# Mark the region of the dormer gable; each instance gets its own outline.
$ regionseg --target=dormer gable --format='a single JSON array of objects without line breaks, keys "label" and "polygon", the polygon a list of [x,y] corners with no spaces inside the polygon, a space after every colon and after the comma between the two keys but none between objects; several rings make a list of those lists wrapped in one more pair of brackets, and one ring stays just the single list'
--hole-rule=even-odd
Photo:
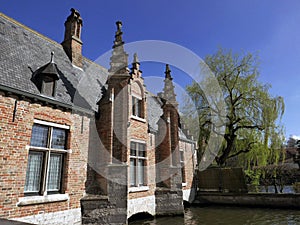
[{"label": "dormer gable", "polygon": [[31,79],[38,89],[42,95],[44,95],[50,97],[55,97],[57,84],[57,80],[59,80],[59,74],[57,66],[54,62],[54,54],[55,53],[51,52],[51,61],[37,70],[33,75]]}]

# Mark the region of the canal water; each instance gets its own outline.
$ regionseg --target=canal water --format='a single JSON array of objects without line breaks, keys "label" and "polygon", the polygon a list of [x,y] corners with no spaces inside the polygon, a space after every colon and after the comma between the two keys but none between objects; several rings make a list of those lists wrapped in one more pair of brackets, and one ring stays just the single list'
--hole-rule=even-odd
[{"label": "canal water", "polygon": [[161,217],[153,219],[137,220],[128,224],[132,225],[198,225],[300,225],[300,210],[292,210],[270,209],[254,208],[217,206],[207,207],[193,207],[185,209],[185,217]]}]

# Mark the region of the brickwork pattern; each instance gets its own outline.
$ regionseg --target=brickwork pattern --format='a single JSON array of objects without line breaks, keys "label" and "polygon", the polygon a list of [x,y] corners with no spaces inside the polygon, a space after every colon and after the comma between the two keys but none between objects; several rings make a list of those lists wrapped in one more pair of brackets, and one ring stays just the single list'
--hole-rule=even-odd
[{"label": "brickwork pattern", "polygon": [[184,151],[184,161],[185,159],[184,165],[185,181],[186,185],[182,187],[184,191],[192,188],[194,184],[194,174],[196,163],[196,158],[194,154],[194,144],[192,143],[181,141],[179,143],[179,149]]},{"label": "brickwork pattern", "polygon": [[[22,217],[44,213],[48,213],[72,209],[76,209],[80,207],[80,201],[85,191],[87,156],[89,128],[89,119],[85,116],[82,121],[81,116],[70,112],[64,112],[60,110],[23,100],[19,100],[13,96],[5,96],[4,93],[0,93],[0,168],[0,217],[5,218],[11,218]],[[28,156],[28,148],[25,147],[30,145],[31,131],[34,119],[42,120],[59,124],[65,124],[70,126],[68,148],[73,150],[71,153],[67,153],[63,183],[64,190],[69,196],[69,200],[65,201],[34,205],[29,205],[20,207],[16,206],[20,198],[24,196],[24,189]],[[16,110],[14,114],[14,107],[16,103]]]}]

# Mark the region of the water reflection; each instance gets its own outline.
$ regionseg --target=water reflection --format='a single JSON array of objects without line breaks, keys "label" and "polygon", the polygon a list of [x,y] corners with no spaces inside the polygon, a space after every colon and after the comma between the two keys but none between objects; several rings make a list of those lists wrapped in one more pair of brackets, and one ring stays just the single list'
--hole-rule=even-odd
[{"label": "water reflection", "polygon": [[300,210],[291,210],[269,209],[264,209],[237,207],[193,207],[185,210],[185,217],[166,217],[156,218],[152,220],[142,220],[131,222],[130,225],[170,225],[183,225],[181,224],[190,225],[256,225],[293,225],[300,224]]}]

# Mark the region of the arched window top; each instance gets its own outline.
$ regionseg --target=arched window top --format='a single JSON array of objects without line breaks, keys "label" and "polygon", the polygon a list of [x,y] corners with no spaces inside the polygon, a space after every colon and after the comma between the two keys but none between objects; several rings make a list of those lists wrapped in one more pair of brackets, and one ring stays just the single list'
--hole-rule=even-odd
[{"label": "arched window top", "polygon": [[142,84],[138,81],[134,81],[131,85],[132,104],[132,115],[135,117],[144,118],[145,116],[145,107],[144,90]]},{"label": "arched window top", "polygon": [[139,98],[143,98],[144,94],[144,92],[142,88],[142,84],[141,86],[140,82],[136,81],[132,83],[131,88],[132,95]]}]

